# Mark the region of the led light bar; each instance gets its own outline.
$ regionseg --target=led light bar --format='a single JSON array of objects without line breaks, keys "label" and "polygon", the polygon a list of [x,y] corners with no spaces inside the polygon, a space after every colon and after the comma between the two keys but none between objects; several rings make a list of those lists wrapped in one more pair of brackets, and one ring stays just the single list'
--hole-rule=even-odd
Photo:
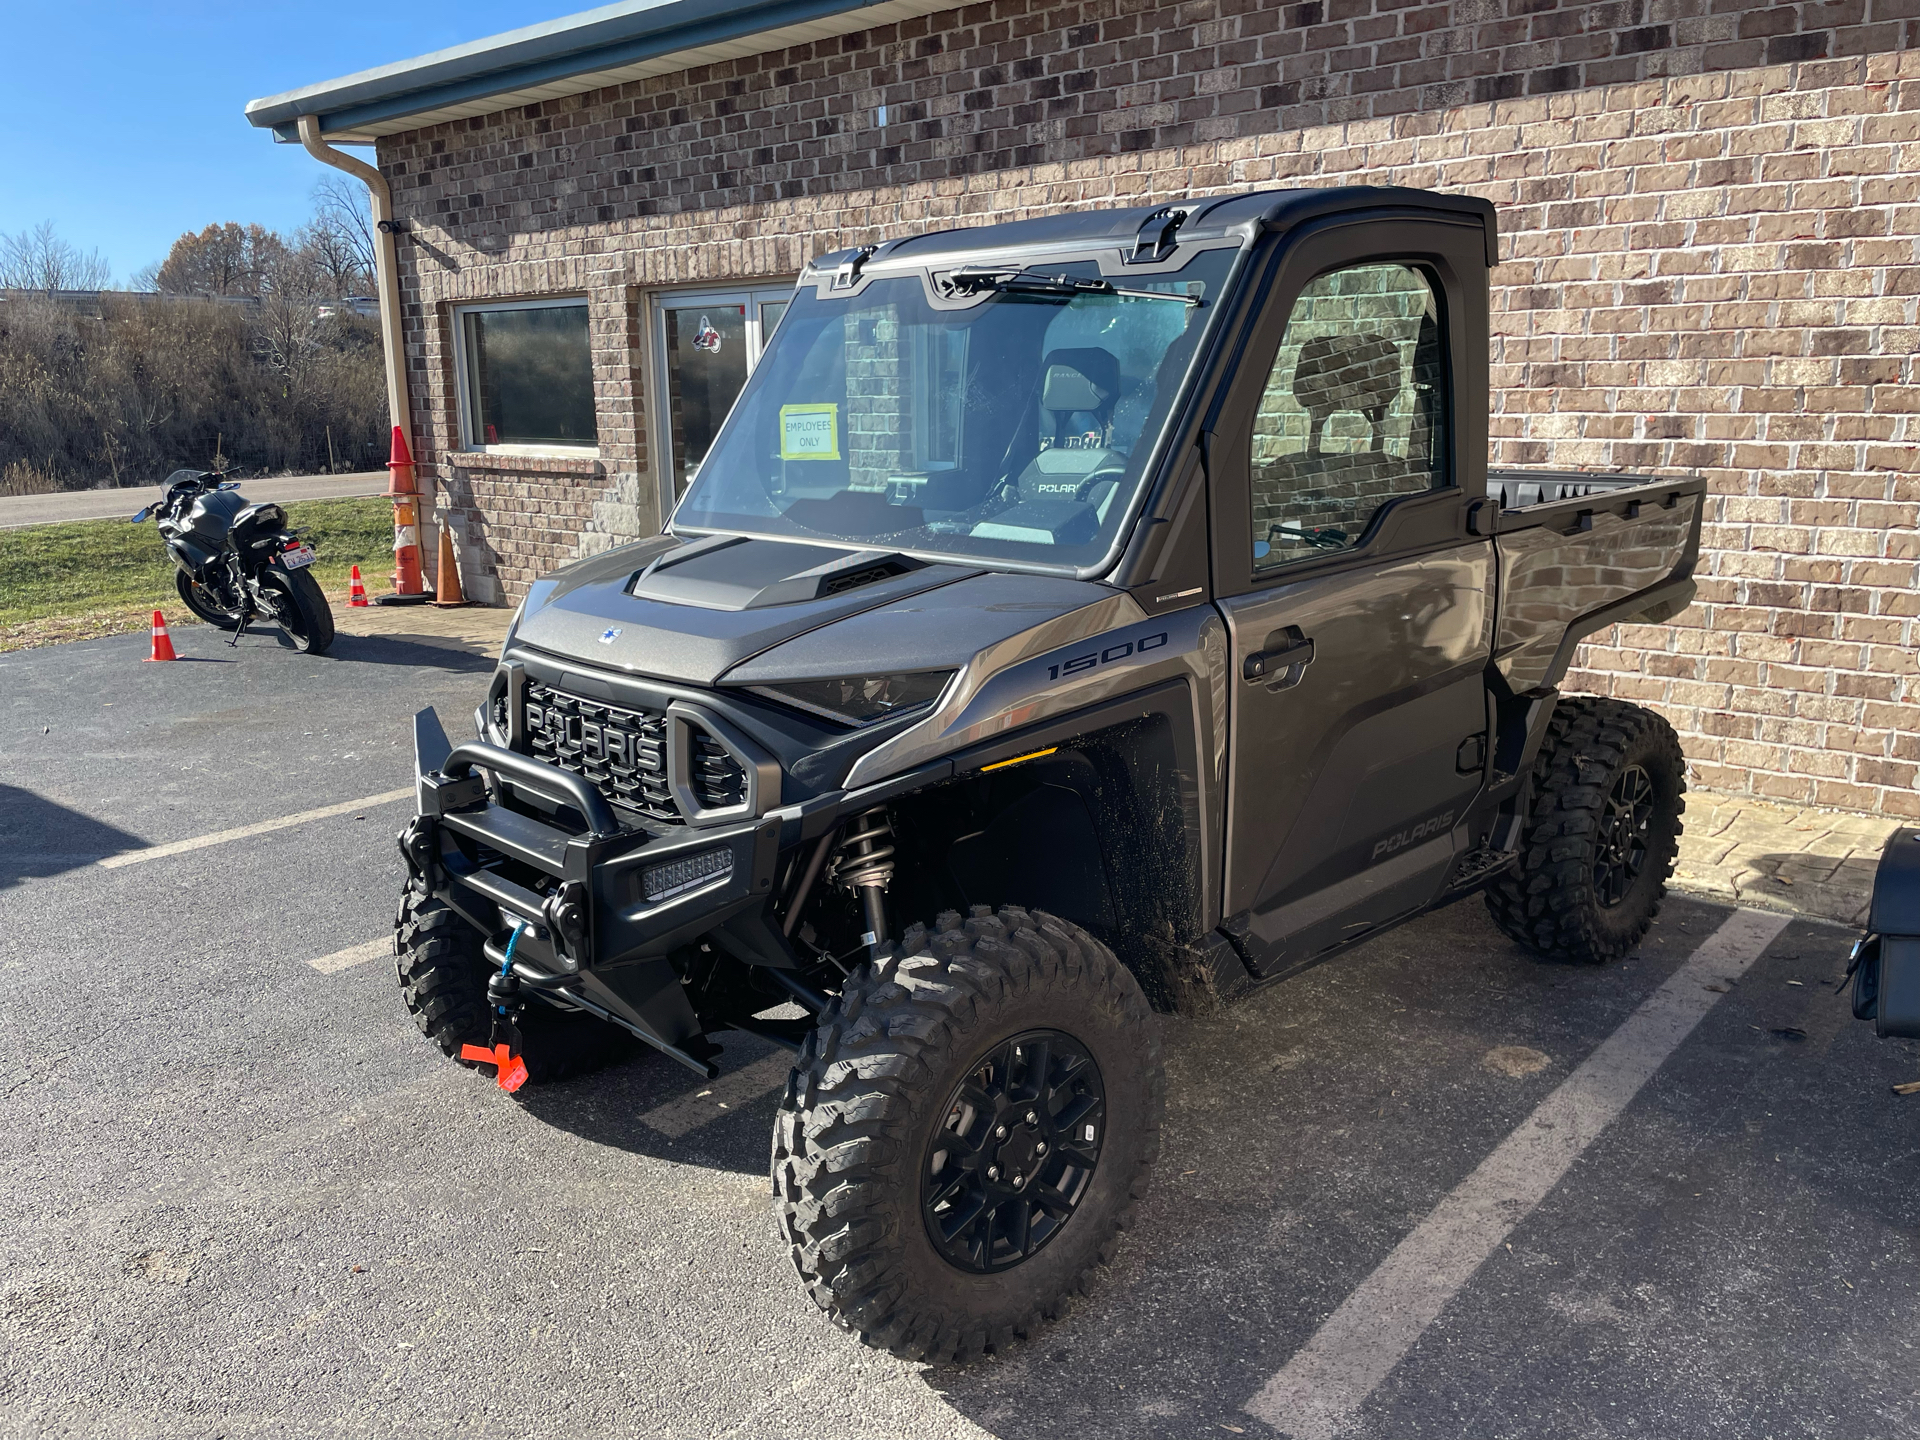
[{"label": "led light bar", "polygon": [[649,902],[659,902],[713,881],[731,876],[733,868],[733,854],[730,847],[720,847],[682,856],[644,868],[641,877],[643,893]]}]

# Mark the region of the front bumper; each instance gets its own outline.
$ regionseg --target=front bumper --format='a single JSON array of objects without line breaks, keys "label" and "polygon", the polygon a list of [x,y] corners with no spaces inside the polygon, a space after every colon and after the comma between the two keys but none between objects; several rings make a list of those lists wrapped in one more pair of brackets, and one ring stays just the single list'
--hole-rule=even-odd
[{"label": "front bumper", "polygon": [[[764,923],[780,847],[782,821],[769,815],[664,834],[620,830],[603,797],[582,777],[510,750],[479,742],[452,748],[433,710],[415,715],[417,814],[400,839],[413,883],[444,902],[489,939],[488,950],[500,962],[508,934],[522,926],[513,968],[526,987],[561,1005],[589,1010],[619,1024],[703,1074],[711,1072],[710,1050],[669,955],[709,932],[763,964],[792,964],[767,938],[777,933]],[[497,802],[482,774],[579,811],[587,820],[588,832],[580,835]]]}]

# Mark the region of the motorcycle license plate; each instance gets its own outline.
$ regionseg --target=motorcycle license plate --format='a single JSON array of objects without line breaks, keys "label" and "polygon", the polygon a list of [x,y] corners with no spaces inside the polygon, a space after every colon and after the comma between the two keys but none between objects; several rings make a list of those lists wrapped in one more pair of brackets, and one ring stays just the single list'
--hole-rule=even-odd
[{"label": "motorcycle license plate", "polygon": [[316,558],[315,552],[303,545],[289,548],[282,552],[280,559],[285,567],[290,570],[304,567],[313,564]]}]

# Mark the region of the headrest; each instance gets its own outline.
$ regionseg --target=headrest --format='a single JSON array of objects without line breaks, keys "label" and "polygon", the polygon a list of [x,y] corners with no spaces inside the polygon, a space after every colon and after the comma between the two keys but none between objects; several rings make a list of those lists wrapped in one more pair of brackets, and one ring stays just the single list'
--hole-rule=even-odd
[{"label": "headrest", "polygon": [[1294,372],[1293,390],[1296,401],[1311,413],[1351,411],[1364,413],[1383,410],[1397,399],[1402,388],[1402,367],[1399,346],[1384,337],[1357,335],[1316,336],[1304,343]]},{"label": "headrest", "polygon": [[1053,412],[1098,411],[1107,397],[1100,392],[1085,375],[1067,364],[1055,364],[1048,367],[1044,381],[1041,407]]},{"label": "headrest", "polygon": [[1046,354],[1043,361],[1042,408],[1055,411],[1097,411],[1118,393],[1120,369],[1118,359],[1110,352],[1097,347],[1058,348]]}]

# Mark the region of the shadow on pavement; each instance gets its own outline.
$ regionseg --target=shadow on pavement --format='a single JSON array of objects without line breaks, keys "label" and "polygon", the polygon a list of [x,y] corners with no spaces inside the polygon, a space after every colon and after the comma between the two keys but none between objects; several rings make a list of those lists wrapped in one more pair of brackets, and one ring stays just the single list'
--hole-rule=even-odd
[{"label": "shadow on pavement", "polygon": [[9,888],[28,878],[45,878],[88,865],[103,857],[146,846],[146,841],[30,791],[0,783],[0,888]]},{"label": "shadow on pavement", "polygon": [[391,635],[354,635],[341,633],[322,659],[363,664],[400,666],[413,669],[430,668],[456,673],[479,674],[493,669],[497,645],[490,648],[482,642],[450,637],[417,638]]},{"label": "shadow on pavement", "polygon": [[[663,1056],[647,1051],[614,1068],[565,1082],[523,1088],[515,1097],[526,1112],[543,1122],[597,1144],[652,1158],[749,1175],[764,1175],[768,1170],[770,1141],[780,1094],[777,1080],[747,1093],[734,1093],[728,1081],[763,1055],[756,1043],[730,1036],[721,1076],[709,1083]],[[704,1090],[732,1097],[708,1119],[698,1102]],[[689,1121],[687,1106],[703,1112]],[[669,1107],[676,1119],[665,1119],[662,1107]]]}]

